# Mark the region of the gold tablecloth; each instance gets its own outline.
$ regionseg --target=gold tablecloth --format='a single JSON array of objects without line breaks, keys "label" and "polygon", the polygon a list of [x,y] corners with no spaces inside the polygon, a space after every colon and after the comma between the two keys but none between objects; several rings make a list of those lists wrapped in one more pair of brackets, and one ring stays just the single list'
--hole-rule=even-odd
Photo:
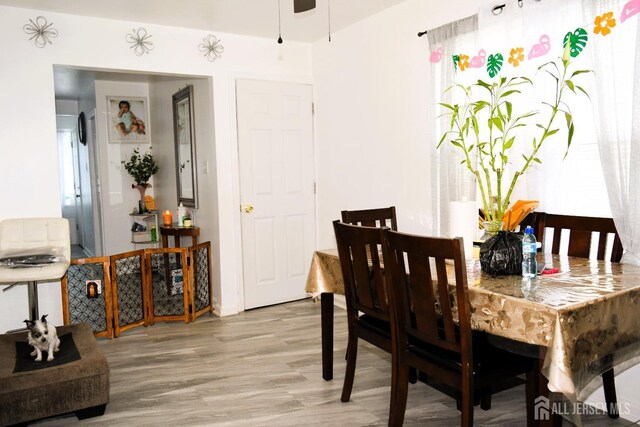
[{"label": "gold tablecloth", "polygon": [[[562,393],[571,399],[583,400],[592,390],[589,384],[603,372],[612,367],[640,356],[640,267],[610,262],[545,254],[538,261],[561,269],[558,274],[538,276],[531,281],[518,276],[504,276],[492,277],[481,272],[479,262],[471,260],[467,262],[472,328],[516,341],[547,347],[543,372],[549,380],[549,390]],[[333,249],[314,252],[305,291],[314,295],[326,292],[345,293],[337,250]]]}]

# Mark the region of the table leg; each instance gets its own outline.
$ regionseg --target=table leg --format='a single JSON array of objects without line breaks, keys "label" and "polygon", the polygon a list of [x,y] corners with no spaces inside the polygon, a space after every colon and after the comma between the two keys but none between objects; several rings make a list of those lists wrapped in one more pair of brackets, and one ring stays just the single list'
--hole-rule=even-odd
[{"label": "table leg", "polygon": [[[181,240],[179,235],[175,235],[174,238],[174,244],[175,248],[180,248],[181,246]],[[177,256],[177,268],[182,268],[181,262],[181,258],[178,254]]]},{"label": "table leg", "polygon": [[[164,262],[164,277],[165,283],[167,290],[167,294],[170,294],[171,289],[170,278],[171,274],[170,273],[170,260],[169,255],[165,253],[163,256]],[[168,235],[164,234],[163,235],[161,231],[162,248],[168,248],[169,246],[168,239]]]},{"label": "table leg", "polygon": [[334,326],[333,322],[334,312],[334,293],[321,293],[321,322],[322,356],[322,365],[323,379],[327,381],[332,380],[333,376],[333,344]]},{"label": "table leg", "polygon": [[533,361],[533,374],[527,377],[527,426],[556,427],[562,426],[562,416],[552,413],[551,409],[548,404],[548,400],[540,399],[543,397],[549,399],[548,379],[542,373],[542,369],[546,352],[546,348],[541,346],[539,358]]}]

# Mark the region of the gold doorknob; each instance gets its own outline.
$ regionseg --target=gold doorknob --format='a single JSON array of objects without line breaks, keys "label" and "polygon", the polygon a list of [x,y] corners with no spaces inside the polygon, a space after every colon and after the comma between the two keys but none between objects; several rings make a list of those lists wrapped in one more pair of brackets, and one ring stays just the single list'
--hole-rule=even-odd
[{"label": "gold doorknob", "polygon": [[251,213],[253,210],[254,209],[252,205],[245,205],[244,209],[245,213]]}]

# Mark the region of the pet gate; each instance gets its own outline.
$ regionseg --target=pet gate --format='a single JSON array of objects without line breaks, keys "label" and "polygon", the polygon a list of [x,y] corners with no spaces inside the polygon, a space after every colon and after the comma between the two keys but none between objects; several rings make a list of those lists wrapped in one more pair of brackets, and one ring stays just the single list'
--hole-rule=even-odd
[{"label": "pet gate", "polygon": [[62,282],[63,314],[65,324],[88,322],[96,336],[112,338],[129,329],[139,326],[153,325],[157,321],[182,321],[188,323],[208,311],[213,312],[213,300],[211,286],[211,250],[210,241],[186,248],[161,248],[132,251],[111,256],[73,260]]}]

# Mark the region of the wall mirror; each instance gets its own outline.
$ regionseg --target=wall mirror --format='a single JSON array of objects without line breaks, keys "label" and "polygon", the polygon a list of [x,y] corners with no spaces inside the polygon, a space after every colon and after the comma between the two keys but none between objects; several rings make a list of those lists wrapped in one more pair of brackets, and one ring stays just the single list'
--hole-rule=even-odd
[{"label": "wall mirror", "polygon": [[177,194],[178,204],[182,202],[184,206],[198,208],[196,155],[195,146],[195,130],[193,108],[193,86],[189,85],[173,95],[173,107],[175,150],[177,185]]}]

